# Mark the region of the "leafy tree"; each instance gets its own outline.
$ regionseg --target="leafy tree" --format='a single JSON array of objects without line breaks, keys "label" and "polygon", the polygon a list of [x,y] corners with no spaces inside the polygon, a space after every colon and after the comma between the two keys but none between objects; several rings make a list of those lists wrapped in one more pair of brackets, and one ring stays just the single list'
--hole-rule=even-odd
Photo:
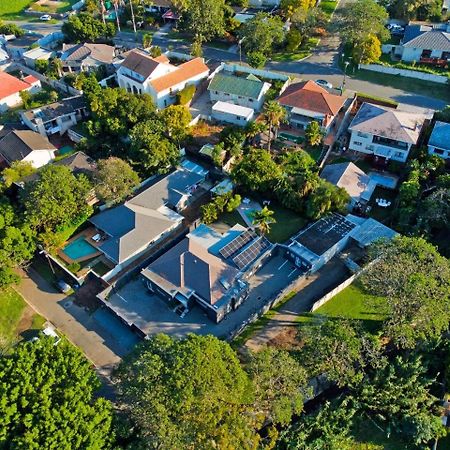
[{"label": "leafy tree", "polygon": [[234,181],[249,191],[266,192],[272,190],[282,176],[282,172],[280,168],[273,160],[269,152],[263,149],[251,149],[233,168],[231,175]]},{"label": "leafy tree", "polygon": [[110,22],[104,24],[102,21],[95,18],[90,14],[86,13],[79,13],[81,14],[71,15],[68,20],[64,22],[61,29],[65,36],[65,40],[68,42],[80,43],[81,42],[93,42],[101,38],[112,38],[115,34],[115,26]]},{"label": "leafy tree", "polygon": [[364,40],[355,44],[352,54],[353,60],[356,64],[369,64],[378,61],[381,55],[381,43],[377,36],[370,34],[365,37]]},{"label": "leafy tree", "polygon": [[299,356],[305,366],[309,371],[310,375],[314,376],[325,373],[327,378],[335,382],[340,386],[356,383],[360,382],[364,372],[359,369],[364,365],[362,333],[358,326],[347,320],[341,319],[327,319],[310,326],[301,327],[300,332],[300,337],[303,343]]},{"label": "leafy tree", "polygon": [[225,16],[224,12],[225,8],[225,0],[189,0],[187,9],[184,13],[185,24],[185,28],[194,34],[195,38],[195,42],[203,42],[208,41],[217,36],[223,35],[225,31]]},{"label": "leafy tree", "polygon": [[171,167],[175,166],[179,158],[179,151],[175,145],[159,133],[155,131],[153,121],[140,122],[130,131],[132,159],[141,172],[146,176],[157,173],[166,173]]},{"label": "leafy tree", "polygon": [[384,26],[389,17],[386,9],[374,0],[356,0],[344,8],[340,25],[340,31],[345,40],[353,45],[353,46],[366,40],[368,36],[375,36],[382,42],[389,38],[389,32]]},{"label": "leafy tree", "polygon": [[0,34],[9,35],[15,35],[18,39],[18,37],[22,37],[25,33],[25,30],[16,25],[17,24],[9,23],[7,24],[0,20]]},{"label": "leafy tree", "polygon": [[263,122],[251,121],[249,122],[248,122],[244,130],[245,134],[248,139],[252,140],[261,133],[265,131],[267,129],[267,125]]},{"label": "leafy tree", "polygon": [[267,61],[267,57],[261,52],[257,52],[256,51],[252,52],[248,52],[247,55],[247,61],[250,66],[255,68],[260,69],[264,67]]},{"label": "leafy tree", "polygon": [[279,16],[272,16],[266,13],[257,13],[255,17],[243,24],[240,29],[239,36],[243,40],[242,44],[249,57],[249,53],[257,53],[266,56],[270,55],[274,48],[274,46],[282,43],[284,39],[284,35],[283,22]]},{"label": "leafy tree", "polygon": [[413,348],[417,342],[431,341],[438,338],[442,332],[448,328],[450,316],[450,264],[448,260],[440,255],[434,246],[428,243],[423,238],[397,237],[391,241],[378,243],[370,249],[370,258],[374,261],[367,268],[361,279],[367,290],[375,295],[386,297],[389,316],[385,325],[385,331],[398,347]]},{"label": "leafy tree", "polygon": [[345,211],[350,200],[349,194],[342,188],[337,187],[330,183],[322,179],[318,179],[314,189],[309,194],[305,204],[305,211],[308,218],[316,220],[331,211],[345,212]]},{"label": "leafy tree", "polygon": [[274,217],[274,211],[269,210],[266,205],[260,210],[256,210],[252,212],[252,224],[257,227],[262,235],[265,235],[269,233],[271,224],[276,223],[276,219]]},{"label": "leafy tree", "polygon": [[25,218],[32,228],[42,231],[54,231],[59,227],[68,225],[74,222],[76,218],[88,214],[92,212],[92,208],[86,204],[86,199],[91,189],[90,181],[82,174],[75,176],[68,167],[64,166],[48,165],[39,171],[39,175],[37,179],[27,184],[21,200],[25,210]]},{"label": "leafy tree", "polygon": [[359,409],[364,412],[386,429],[388,436],[392,430],[399,434],[405,439],[417,445],[425,444],[431,440],[445,435],[445,431],[437,411],[436,405],[437,399],[430,392],[432,381],[426,377],[426,369],[422,364],[420,358],[415,357],[408,360],[398,356],[391,362],[380,368],[363,380],[360,385],[355,386],[356,393],[355,398]]},{"label": "leafy tree", "polygon": [[131,194],[134,188],[139,184],[140,180],[138,175],[126,161],[116,157],[111,157],[107,159],[98,161],[98,170],[96,178],[96,194],[101,200],[107,203],[116,204],[122,201]]},{"label": "leafy tree", "polygon": [[24,90],[19,93],[19,95],[24,109],[29,109],[31,104],[32,96],[32,95],[29,91],[25,90]]},{"label": "leafy tree", "polygon": [[135,352],[125,358],[118,369],[118,386],[123,402],[138,425],[145,448],[158,448],[162,449],[187,448],[205,449],[216,448],[240,448],[244,449],[257,448],[258,436],[253,427],[254,419],[248,412],[253,398],[251,381],[240,365],[236,354],[227,343],[212,336],[202,336],[191,334],[183,340],[177,340],[165,335],[158,335],[138,346]]},{"label": "leafy tree", "polygon": [[219,212],[217,206],[214,202],[210,202],[201,206],[201,211],[202,221],[206,224],[208,225],[213,223],[217,220],[219,216]]},{"label": "leafy tree", "polygon": [[322,142],[323,134],[323,133],[318,122],[313,120],[314,121],[309,122],[306,128],[305,132],[305,136],[307,140],[308,144],[312,145],[313,146],[318,146]]},{"label": "leafy tree", "polygon": [[351,448],[352,444],[352,440],[350,436],[352,422],[356,411],[349,397],[341,402],[327,402],[318,409],[312,414],[304,415],[292,426],[282,432],[279,444],[279,449],[294,450],[342,450]]},{"label": "leafy tree", "polygon": [[269,101],[264,105],[263,116],[265,121],[268,127],[268,149],[270,152],[271,143],[274,136],[276,137],[279,126],[286,120],[287,114],[286,109],[276,101]]},{"label": "leafy tree", "polygon": [[143,45],[144,49],[146,49],[150,47],[152,43],[152,34],[148,33],[145,33],[143,36],[142,41],[143,39]]},{"label": "leafy tree", "polygon": [[4,169],[2,173],[3,182],[5,187],[9,187],[17,181],[34,173],[36,170],[30,162],[24,161],[14,161],[10,167]]},{"label": "leafy tree", "polygon": [[226,151],[232,156],[236,157],[242,155],[243,146],[245,139],[245,134],[242,129],[242,128],[234,126],[226,126],[221,132],[219,136],[220,140],[223,144]]},{"label": "leafy tree", "polygon": [[298,49],[302,41],[302,36],[300,32],[300,31],[295,28],[291,28],[286,35],[286,50],[289,52],[293,52]]},{"label": "leafy tree", "polygon": [[300,364],[285,350],[280,350],[270,347],[268,347],[258,352],[252,354],[250,362],[248,366],[248,372],[252,380],[255,387],[255,412],[258,414],[263,414],[265,418],[276,424],[286,425],[290,423],[294,415],[298,415],[302,411],[304,396],[307,391],[306,387],[307,381],[306,372]]},{"label": "leafy tree", "polygon": [[182,105],[170,105],[161,112],[161,118],[167,131],[169,136],[173,141],[179,145],[183,139],[185,139],[188,134],[189,130],[189,125],[192,119],[192,117],[187,107]]},{"label": "leafy tree", "polygon": [[299,8],[295,10],[291,18],[292,26],[293,29],[298,30],[302,38],[310,37],[317,28],[321,28],[325,27],[329,19],[325,12],[321,8],[317,7],[306,8]]},{"label": "leafy tree", "polygon": [[201,41],[197,39],[198,40],[194,40],[191,46],[191,49],[190,54],[195,57],[201,57],[203,54],[203,50]]},{"label": "leafy tree", "polygon": [[222,167],[225,156],[226,151],[224,147],[224,144],[225,143],[221,142],[215,145],[214,146],[211,155],[214,165],[220,168]]},{"label": "leafy tree", "polygon": [[188,85],[176,94],[177,102],[177,104],[182,105],[187,105],[193,98],[195,94],[196,90],[196,89],[195,85]]},{"label": "leafy tree", "polygon": [[63,342],[56,346],[52,338],[43,337],[36,341],[17,345],[10,354],[4,355],[0,358],[0,425],[0,448],[48,449],[52,448],[65,449],[88,448],[94,450],[111,448],[112,434],[111,424],[112,418],[112,410],[109,402],[102,398],[94,399],[94,393],[101,385],[87,360],[74,347]]},{"label": "leafy tree", "polygon": [[153,45],[150,49],[150,55],[154,58],[161,56],[162,52],[162,50],[160,46]]}]

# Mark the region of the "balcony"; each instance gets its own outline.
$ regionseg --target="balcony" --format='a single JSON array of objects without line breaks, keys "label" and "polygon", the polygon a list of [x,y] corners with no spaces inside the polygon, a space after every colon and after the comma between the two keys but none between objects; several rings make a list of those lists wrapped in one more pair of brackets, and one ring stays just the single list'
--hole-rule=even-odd
[{"label": "balcony", "polygon": [[384,147],[387,147],[398,150],[408,151],[408,144],[404,142],[399,141],[383,137],[378,136],[374,136],[371,143],[375,144],[380,145]]}]

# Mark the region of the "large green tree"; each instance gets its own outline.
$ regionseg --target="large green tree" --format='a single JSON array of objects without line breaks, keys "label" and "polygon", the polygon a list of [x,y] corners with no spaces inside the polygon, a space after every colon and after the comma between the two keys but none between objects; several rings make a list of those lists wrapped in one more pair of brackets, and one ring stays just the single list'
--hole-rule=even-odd
[{"label": "large green tree", "polygon": [[31,227],[39,231],[47,231],[54,232],[60,227],[66,226],[72,223],[78,218],[92,213],[92,207],[88,206],[86,200],[89,193],[92,187],[86,176],[82,174],[75,176],[67,166],[48,165],[39,171],[39,174],[37,179],[27,184],[22,195],[22,202],[25,212],[25,218]]},{"label": "large green tree", "polygon": [[397,237],[391,241],[383,242],[374,245],[370,252],[370,256],[373,261],[364,272],[361,279],[366,288],[369,292],[387,299],[389,317],[386,322],[385,331],[397,346],[406,348],[413,347],[419,342],[436,339],[448,328],[450,317],[450,261],[439,254],[436,248],[421,238],[403,237]]},{"label": "large green tree", "polygon": [[254,419],[248,410],[253,398],[251,381],[241,366],[236,354],[227,343],[212,336],[201,336],[192,334],[181,340],[173,339],[166,335],[157,335],[136,348],[136,351],[124,359],[119,368],[117,374],[121,399],[138,425],[144,448],[175,449],[230,449],[234,448],[245,449],[256,448],[259,439],[253,428]]},{"label": "large green tree", "polygon": [[72,42],[76,43],[85,42],[93,42],[101,38],[112,38],[115,34],[115,27],[113,23],[109,22],[105,24],[100,20],[96,19],[93,15],[86,13],[81,13],[79,14],[71,15],[67,21],[63,23],[62,28],[61,28],[67,42]]},{"label": "large green tree", "polygon": [[245,23],[239,30],[239,36],[242,41],[242,44],[247,53],[255,52],[260,53],[266,56],[270,55],[275,46],[281,44],[283,41],[285,33],[283,27],[283,22],[279,16],[272,16],[266,13],[257,13],[255,17]]},{"label": "large green tree", "polygon": [[111,427],[112,417],[112,410],[109,402],[101,398],[94,398],[95,391],[101,386],[89,363],[80,352],[70,345],[61,342],[56,346],[53,338],[42,337],[37,341],[20,344],[13,349],[11,353],[0,357],[0,449],[57,449],[64,450],[85,449],[98,450],[111,448],[113,435]]},{"label": "large green tree", "polygon": [[132,193],[133,189],[138,185],[140,180],[138,175],[126,161],[116,157],[111,157],[107,159],[98,161],[98,170],[95,181],[96,185],[95,187],[97,196],[103,201],[108,203],[115,204],[119,203]]},{"label": "large green tree", "polygon": [[131,157],[134,163],[141,173],[146,176],[158,173],[164,173],[170,170],[171,167],[175,166],[179,158],[180,153],[176,145],[156,131],[152,119],[138,124],[134,126],[130,133],[131,143]]},{"label": "large green tree", "polygon": [[183,139],[185,139],[189,132],[189,125],[192,119],[192,117],[187,107],[183,105],[170,105],[161,112],[161,118],[167,132],[169,136],[175,143],[180,144]]},{"label": "large green tree", "polygon": [[263,112],[263,116],[268,128],[268,150],[270,151],[272,139],[277,136],[278,129],[282,123],[286,121],[287,116],[287,112],[285,108],[280,104],[276,101],[268,101],[264,106]]}]

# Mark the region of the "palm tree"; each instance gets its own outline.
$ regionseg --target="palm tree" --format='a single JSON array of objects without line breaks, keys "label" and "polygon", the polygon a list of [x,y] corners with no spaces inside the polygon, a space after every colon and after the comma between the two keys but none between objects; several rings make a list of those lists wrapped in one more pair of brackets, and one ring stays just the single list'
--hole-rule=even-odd
[{"label": "palm tree", "polygon": [[277,102],[272,100],[273,101],[269,101],[265,104],[263,113],[264,119],[268,126],[268,130],[269,134],[268,139],[268,150],[270,151],[271,144],[272,138],[272,131],[274,128],[274,134],[276,137],[278,128],[286,119],[287,113],[284,107]]},{"label": "palm tree", "polygon": [[265,131],[267,127],[267,125],[263,122],[250,121],[246,126],[244,130],[245,133],[247,138],[252,142],[257,135]]},{"label": "palm tree", "polygon": [[268,209],[266,205],[260,210],[256,210],[252,212],[252,224],[259,228],[261,234],[264,235],[268,234],[270,231],[270,225],[277,222],[273,216],[275,212]]},{"label": "palm tree", "polygon": [[305,131],[305,135],[307,139],[307,142],[312,146],[316,146],[320,144],[322,140],[323,136],[323,133],[318,122],[316,121],[311,121],[307,126]]}]

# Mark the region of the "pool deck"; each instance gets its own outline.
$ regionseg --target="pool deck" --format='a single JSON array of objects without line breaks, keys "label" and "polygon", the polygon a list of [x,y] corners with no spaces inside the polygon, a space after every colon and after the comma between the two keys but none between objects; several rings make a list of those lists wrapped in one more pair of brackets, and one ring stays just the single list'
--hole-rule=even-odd
[{"label": "pool deck", "polygon": [[[57,250],[58,257],[62,259],[65,263],[70,264],[83,262],[99,256],[104,254],[98,249],[99,243],[95,242],[92,237],[99,233],[94,227],[91,227],[73,236],[67,241],[64,244],[61,248]],[[94,253],[75,259],[70,258],[63,250],[66,246],[82,237],[92,246],[98,250]]]}]

